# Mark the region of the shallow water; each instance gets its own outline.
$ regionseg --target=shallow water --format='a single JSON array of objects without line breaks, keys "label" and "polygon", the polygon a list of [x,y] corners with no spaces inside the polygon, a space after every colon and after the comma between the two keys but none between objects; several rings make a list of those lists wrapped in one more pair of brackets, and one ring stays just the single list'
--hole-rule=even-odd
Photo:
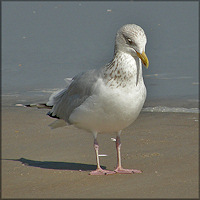
[{"label": "shallow water", "polygon": [[168,107],[162,106],[159,106],[155,107],[147,107],[142,109],[142,111],[147,112],[166,112],[164,113],[168,112],[173,113],[171,112],[176,113],[199,113],[199,109],[197,108],[187,108],[179,107],[181,108],[177,107]]},{"label": "shallow water", "polygon": [[141,26],[145,30],[148,40],[146,48],[146,53],[150,62],[149,70],[143,68],[143,72],[146,86],[148,91],[147,102],[156,99],[159,107],[159,99],[164,99],[169,102],[171,99],[184,100],[193,107],[197,107],[199,82],[198,79],[199,70],[198,65],[198,2],[136,2],[131,2],[2,2],[2,94],[7,103],[10,97],[12,102],[18,103],[32,99],[36,100],[47,99],[51,92],[56,90],[65,86],[64,78],[68,77],[72,77],[78,73],[89,69],[101,67],[111,60],[113,55],[114,42],[116,31],[123,25],[129,23],[135,23]]}]

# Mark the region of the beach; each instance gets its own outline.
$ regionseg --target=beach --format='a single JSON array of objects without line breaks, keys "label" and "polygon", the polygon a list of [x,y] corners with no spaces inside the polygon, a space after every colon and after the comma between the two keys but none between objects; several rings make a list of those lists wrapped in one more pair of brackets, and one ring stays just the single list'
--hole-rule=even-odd
[{"label": "beach", "polygon": [[[92,176],[88,175],[90,170],[94,170],[96,166],[95,156],[93,148],[93,138],[91,133],[69,126],[52,130],[47,126],[55,120],[45,115],[48,110],[10,106],[4,106],[2,110],[2,198],[198,198],[198,182],[199,178],[198,169],[198,114],[194,113],[160,113],[142,112],[134,123],[123,131],[121,139],[122,143],[122,163],[125,168],[131,168],[143,170],[143,174],[133,174],[127,175],[119,174],[100,176]],[[100,147],[100,154],[107,154],[107,157],[100,157],[101,167],[112,170],[116,167],[116,156],[115,143],[111,140],[116,134],[99,134],[98,139]]]}]

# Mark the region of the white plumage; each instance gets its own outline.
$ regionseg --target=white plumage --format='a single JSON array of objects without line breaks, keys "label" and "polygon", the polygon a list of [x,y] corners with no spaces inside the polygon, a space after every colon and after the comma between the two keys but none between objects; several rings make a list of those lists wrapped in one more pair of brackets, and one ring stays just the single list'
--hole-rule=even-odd
[{"label": "white plumage", "polygon": [[[97,169],[89,174],[96,175],[118,173],[141,173],[141,170],[133,170],[123,169],[121,166],[120,145],[121,147],[120,138],[121,130],[132,124],[138,116],[142,108],[146,98],[146,89],[143,81],[142,70],[142,62],[147,68],[149,63],[145,53],[146,37],[142,28],[133,24],[129,24],[124,26],[117,32],[115,46],[115,51],[113,60],[102,68],[95,70],[91,70],[76,76],[71,80],[67,80],[68,84],[66,88],[55,93],[51,96],[47,105],[53,106],[52,110],[48,113],[51,117],[55,117],[79,128],[87,130],[94,134],[94,146],[96,154],[97,164]],[[117,150],[117,167],[115,171],[103,170],[100,166],[98,152],[97,133],[112,133],[117,132],[116,144]]]}]

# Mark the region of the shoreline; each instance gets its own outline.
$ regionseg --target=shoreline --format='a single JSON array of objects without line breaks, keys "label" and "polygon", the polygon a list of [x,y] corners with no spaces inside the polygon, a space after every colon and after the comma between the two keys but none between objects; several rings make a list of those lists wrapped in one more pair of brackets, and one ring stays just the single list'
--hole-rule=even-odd
[{"label": "shoreline", "polygon": [[[178,97],[180,98],[175,97],[167,98],[169,99],[163,98],[155,98],[149,99],[147,98],[144,104],[143,108],[152,107],[156,107],[183,108],[188,108],[186,109],[195,108],[199,108],[199,99],[192,97],[189,96],[184,98]],[[5,107],[14,107],[18,104],[27,105],[25,104],[38,103],[46,103],[48,100],[51,94],[52,93],[42,93],[38,95],[22,95],[18,94],[8,95],[3,94],[2,97],[2,106]]]}]

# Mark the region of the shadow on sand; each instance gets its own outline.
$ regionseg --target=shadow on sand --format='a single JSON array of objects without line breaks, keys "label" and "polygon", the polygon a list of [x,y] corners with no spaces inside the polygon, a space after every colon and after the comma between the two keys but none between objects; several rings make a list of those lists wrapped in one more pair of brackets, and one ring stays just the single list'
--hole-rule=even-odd
[{"label": "shadow on sand", "polygon": [[[71,170],[80,171],[78,170],[85,171],[94,170],[96,169],[96,165],[85,164],[79,163],[63,162],[45,161],[39,161],[31,160],[23,158],[19,158],[21,159],[1,159],[4,160],[16,161],[20,162],[25,165],[29,166],[42,168],[47,169],[67,170]],[[104,169],[106,169],[106,167],[104,166],[100,166]]]}]

